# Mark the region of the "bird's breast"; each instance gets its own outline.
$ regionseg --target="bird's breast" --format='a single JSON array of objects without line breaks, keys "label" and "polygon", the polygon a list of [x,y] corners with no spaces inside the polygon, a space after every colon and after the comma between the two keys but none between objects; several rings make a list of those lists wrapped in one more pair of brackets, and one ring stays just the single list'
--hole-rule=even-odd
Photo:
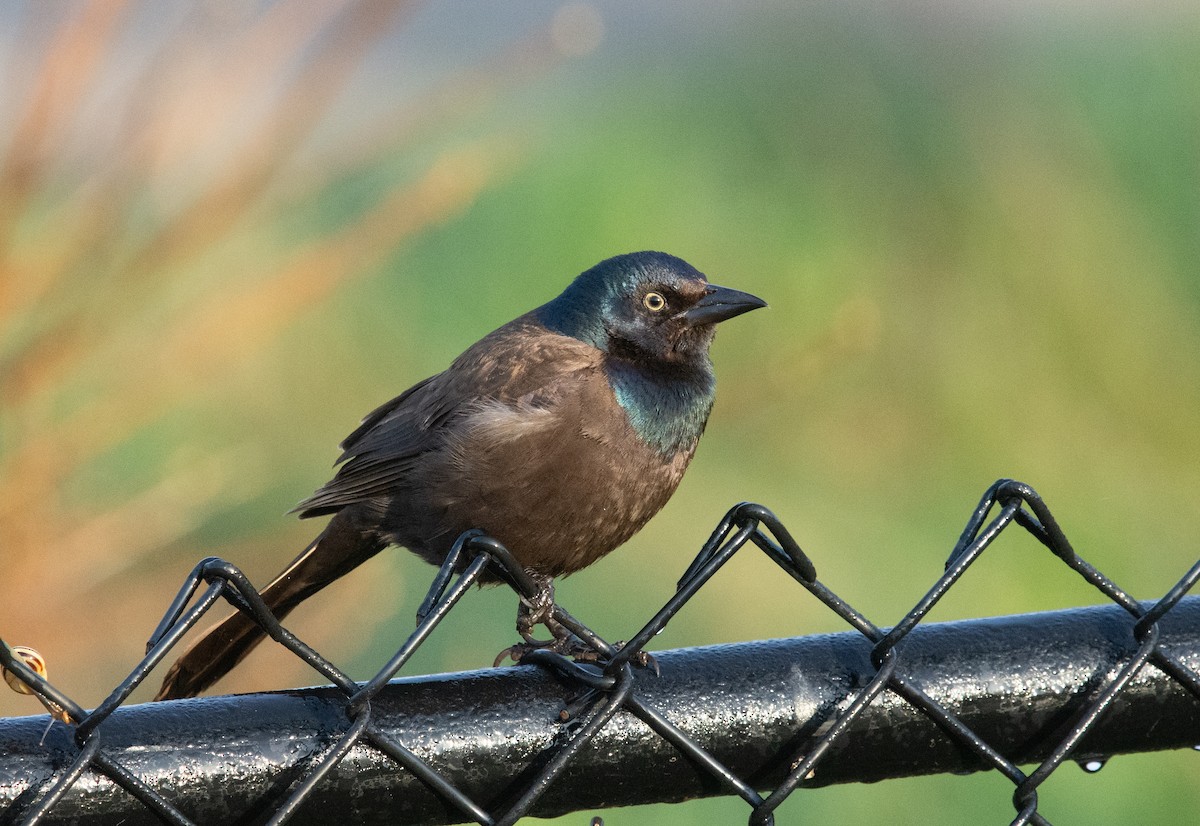
[{"label": "bird's breast", "polygon": [[688,440],[677,440],[669,451],[642,436],[611,386],[599,373],[557,404],[539,406],[528,399],[518,403],[482,402],[456,430],[448,447],[453,460],[440,465],[451,470],[431,482],[448,527],[445,537],[476,526],[503,542],[526,568],[554,577],[581,569],[624,542],[658,512],[676,489],[693,455],[698,434]]}]

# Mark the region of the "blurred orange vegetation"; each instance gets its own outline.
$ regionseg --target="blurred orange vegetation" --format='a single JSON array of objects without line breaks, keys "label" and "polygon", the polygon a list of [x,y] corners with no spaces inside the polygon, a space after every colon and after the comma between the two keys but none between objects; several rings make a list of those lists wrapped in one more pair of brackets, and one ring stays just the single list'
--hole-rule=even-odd
[{"label": "blurred orange vegetation", "polygon": [[[346,222],[301,232],[278,225],[293,206],[317,203],[334,185],[375,170],[405,152],[417,127],[450,126],[492,91],[545,70],[557,59],[549,31],[540,31],[491,58],[488,65],[466,67],[375,122],[343,123],[335,108],[371,51],[406,24],[414,5],[400,2],[275,2],[260,10],[251,4],[204,3],[174,15],[131,2],[78,3],[62,20],[29,19],[27,37],[16,37],[9,76],[24,81],[0,167],[0,632],[98,680],[129,667],[131,662],[98,667],[95,640],[58,626],[74,601],[98,583],[92,573],[134,570],[153,554],[181,539],[218,506],[226,507],[254,497],[253,455],[234,447],[172,466],[171,474],[101,512],[65,500],[62,489],[82,467],[170,412],[209,394],[224,371],[276,343],[279,334],[350,280],[373,273],[402,244],[463,211],[518,158],[505,135],[449,143],[437,149],[423,171],[405,177],[380,173],[384,182],[375,200]],[[93,593],[87,615],[149,632],[181,575],[163,572],[161,604]],[[338,151],[313,159],[310,145],[316,132],[334,130]]]}]

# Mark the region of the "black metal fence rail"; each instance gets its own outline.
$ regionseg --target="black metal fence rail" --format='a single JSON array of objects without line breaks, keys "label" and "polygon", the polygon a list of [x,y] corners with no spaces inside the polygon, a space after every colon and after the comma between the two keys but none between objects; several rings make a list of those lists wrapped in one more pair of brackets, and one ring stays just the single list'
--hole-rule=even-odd
[{"label": "black metal fence rail", "polygon": [[[770,511],[747,503],[731,509],[681,580],[676,595],[624,647],[611,646],[560,607],[555,618],[604,654],[597,666],[576,664],[545,651],[527,657],[533,666],[389,682],[489,564],[497,567],[519,593],[532,594],[533,586],[499,543],[474,531],[461,537],[423,604],[417,630],[373,680],[359,685],[278,624],[239,570],[217,559],[199,564],[152,636],[145,659],[102,705],[89,712],[43,681],[0,643],[0,662],[61,710],[68,723],[29,718],[0,721],[0,823],[291,823],[346,822],[514,824],[522,816],[709,795],[735,795],[745,800],[750,824],[770,824],[777,806],[800,786],[938,772],[995,769],[1014,783],[1015,824],[1048,822],[1038,811],[1037,789],[1065,760],[1102,760],[1111,754],[1193,746],[1200,742],[1200,598],[1183,598],[1200,576],[1199,561],[1157,602],[1139,603],[1075,553],[1042,500],[1027,485],[1003,479],[987,491],[950,555],[945,572],[917,605],[889,630],[876,626],[820,582],[811,563]],[[750,544],[759,548],[801,587],[844,618],[854,630],[840,634],[657,653],[652,668],[634,668],[644,646],[734,553]],[[123,702],[193,624],[222,597],[255,617],[275,640],[302,657],[334,684],[330,688],[124,707]],[[925,615],[1004,529],[1016,522],[1114,604],[1107,606],[999,619],[920,625]],[[453,570],[459,559],[471,559],[460,576]]]},{"label": "black metal fence rail", "polygon": [[[611,805],[678,801],[725,792],[714,780],[641,720],[643,707],[656,709],[732,772],[762,789],[780,785],[793,755],[810,751],[844,704],[849,687],[868,685],[876,673],[860,634],[845,633],[656,653],[662,674],[639,672],[633,682],[637,702],[604,726],[536,803],[530,814],[544,816]],[[1042,762],[1055,752],[1068,719],[1085,703],[1097,674],[1119,669],[1130,653],[1133,618],[1116,606],[921,626],[906,640],[903,659],[906,678],[934,697],[981,738],[1019,764]],[[132,706],[115,712],[105,726],[105,753],[151,786],[167,789],[193,819],[222,824],[240,813],[261,810],[270,790],[287,788],[347,725],[344,694],[330,687],[289,692]],[[391,682],[372,702],[372,722],[387,738],[409,745],[432,769],[473,800],[499,802],[519,794],[559,735],[558,713],[574,700],[575,687],[536,667],[516,667]],[[872,703],[856,716],[806,781],[808,786],[989,768],[982,756],[946,737],[916,705],[896,701]],[[292,823],[328,823],[329,811],[354,824],[429,824],[461,821],[431,787],[360,742],[334,768],[297,812]],[[1124,689],[1120,702],[1099,720],[1071,755],[1075,761],[1100,761],[1114,754],[1191,746],[1200,741],[1200,703],[1161,671],[1150,667]],[[42,742],[45,720],[25,718],[0,723],[0,745],[7,767],[1,806],[71,762],[78,748],[65,726]],[[156,816],[112,782],[79,784],[55,809],[56,821],[103,813],[111,823],[156,823]],[[1190,668],[1200,665],[1200,596],[1184,600],[1162,624],[1161,636]]]}]

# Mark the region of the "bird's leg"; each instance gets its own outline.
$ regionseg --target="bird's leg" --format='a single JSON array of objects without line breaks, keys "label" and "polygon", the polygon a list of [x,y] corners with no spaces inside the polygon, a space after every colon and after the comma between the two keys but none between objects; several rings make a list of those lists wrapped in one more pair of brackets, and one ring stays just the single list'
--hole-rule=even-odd
[{"label": "bird's leg", "polygon": [[[555,606],[553,581],[551,577],[529,572],[539,589],[530,597],[520,597],[517,616],[516,629],[524,641],[501,651],[493,664],[498,666],[505,658],[510,658],[519,663],[523,656],[535,650],[547,650],[577,658],[590,656],[594,659],[597,653],[553,618]],[[540,624],[550,632],[552,640],[538,640],[533,634],[533,628]]]},{"label": "bird's leg", "polygon": [[[527,643],[537,645],[545,646],[569,636],[569,632],[553,619],[555,605],[553,580],[548,577],[532,575],[538,586],[538,591],[531,597],[520,597],[516,627],[518,632]],[[553,641],[537,641],[532,634],[534,626],[543,624],[553,636]]]}]

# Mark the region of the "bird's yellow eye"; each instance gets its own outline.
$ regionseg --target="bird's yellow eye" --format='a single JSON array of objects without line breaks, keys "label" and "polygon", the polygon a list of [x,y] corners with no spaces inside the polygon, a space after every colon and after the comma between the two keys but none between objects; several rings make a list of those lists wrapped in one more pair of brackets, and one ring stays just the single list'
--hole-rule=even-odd
[{"label": "bird's yellow eye", "polygon": [[647,292],[643,299],[643,305],[649,310],[656,313],[662,311],[666,306],[666,299],[660,293],[654,292]]}]

